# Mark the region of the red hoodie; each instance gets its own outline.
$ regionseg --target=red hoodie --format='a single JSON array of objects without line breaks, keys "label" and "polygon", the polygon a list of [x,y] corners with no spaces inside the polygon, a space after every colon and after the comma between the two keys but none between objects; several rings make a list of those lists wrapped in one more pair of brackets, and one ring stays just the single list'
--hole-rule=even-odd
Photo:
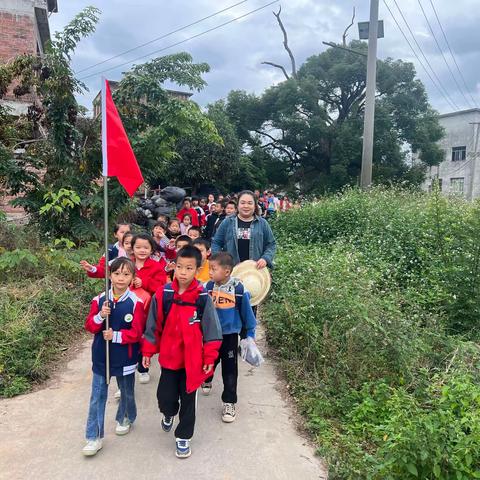
[{"label": "red hoodie", "polygon": [[189,214],[191,216],[192,222],[192,226],[194,226],[199,227],[200,225],[199,221],[199,217],[195,209],[191,208],[189,209],[183,208],[178,212],[177,217],[180,221],[181,222],[183,222],[183,218],[185,214]]},{"label": "red hoodie", "polygon": [[158,261],[148,258],[145,262],[144,266],[140,269],[136,268],[136,276],[142,280],[142,288],[151,294],[155,293],[156,290],[162,286],[167,282],[167,275],[165,270],[166,262],[164,258],[162,258]]},{"label": "red hoodie", "polygon": [[[185,368],[187,376],[187,392],[194,392],[212,373],[207,374],[203,373],[203,365],[213,364],[217,358],[223,337],[221,327],[212,301],[205,289],[197,280],[193,280],[187,290],[183,294],[178,293],[179,286],[176,279],[170,284],[161,287],[152,298],[142,346],[142,354],[149,358],[159,351],[159,362],[161,366],[168,369],[177,370]],[[195,303],[199,295],[206,295],[206,303],[202,318],[197,319],[195,306],[173,303],[166,319],[163,318],[163,292],[167,289],[174,290],[174,300],[179,300],[190,303]]]}]

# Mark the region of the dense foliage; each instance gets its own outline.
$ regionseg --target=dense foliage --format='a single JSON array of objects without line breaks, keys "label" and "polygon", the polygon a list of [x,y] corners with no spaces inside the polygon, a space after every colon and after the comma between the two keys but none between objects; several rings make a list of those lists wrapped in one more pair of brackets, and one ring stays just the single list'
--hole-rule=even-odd
[{"label": "dense foliage", "polygon": [[[231,120],[237,128],[239,137],[251,147],[262,148],[276,165],[274,180],[278,185],[300,188],[302,193],[336,191],[347,185],[356,185],[360,170],[361,160],[366,77],[366,57],[336,48],[329,48],[320,54],[311,56],[298,70],[298,74],[269,88],[260,96],[242,91],[230,91],[226,104]],[[436,142],[444,135],[436,113],[431,108],[423,85],[416,75],[413,64],[389,58],[378,63],[374,150],[374,177],[376,183],[405,182],[418,185],[423,179],[425,166],[439,164],[443,155]],[[412,153],[418,154],[419,163],[409,165],[406,146],[410,144]],[[367,48],[365,42],[353,41],[349,48],[365,53]]]},{"label": "dense foliage", "polygon": [[[29,55],[21,55],[0,66],[0,98],[16,84],[13,93],[20,98],[35,91],[36,98],[27,115],[13,118],[5,108],[0,107],[0,186],[12,195],[19,195],[13,203],[24,207],[45,238],[67,238],[79,243],[98,238],[103,211],[103,191],[99,181],[101,170],[100,119],[87,118],[74,96],[85,92],[85,85],[75,77],[70,61],[79,41],[94,31],[100,13],[96,8],[87,7],[74,18],[47,46],[45,55],[41,58]],[[201,76],[210,70],[207,63],[195,63],[188,53],[183,52],[153,59],[126,72],[114,91],[114,98],[144,177],[151,186],[166,185],[167,181],[176,180],[182,185],[191,180],[188,175],[193,169],[188,166],[179,170],[177,163],[182,160],[179,143],[180,139],[190,139],[203,150],[222,155],[224,150],[235,149],[235,143],[228,138],[228,148],[217,130],[215,122],[201,111],[195,102],[183,100],[169,94],[163,84],[170,82],[190,90],[200,91],[206,84]],[[110,190],[111,219],[118,218],[133,209],[123,189],[113,179]],[[223,165],[214,168],[209,157],[211,176],[220,171],[228,171]],[[184,177],[178,178],[178,171],[184,172]]]},{"label": "dense foliage", "polygon": [[458,199],[446,199],[436,194],[430,196],[400,191],[375,190],[366,194],[352,190],[281,216],[274,225],[281,247],[274,274],[275,283],[271,299],[263,313],[268,329],[269,341],[281,359],[292,391],[307,419],[307,425],[316,438],[320,453],[326,457],[332,479],[480,479],[480,384],[478,336],[480,264],[480,204],[470,204]]},{"label": "dense foliage", "polygon": [[85,276],[78,263],[80,259],[98,256],[98,246],[93,246],[79,250],[62,250],[40,244],[35,230],[13,227],[0,220],[0,396],[13,396],[28,391],[32,385],[47,378],[55,361],[59,360],[68,347],[77,343],[91,298],[102,289],[100,282],[85,282]]}]

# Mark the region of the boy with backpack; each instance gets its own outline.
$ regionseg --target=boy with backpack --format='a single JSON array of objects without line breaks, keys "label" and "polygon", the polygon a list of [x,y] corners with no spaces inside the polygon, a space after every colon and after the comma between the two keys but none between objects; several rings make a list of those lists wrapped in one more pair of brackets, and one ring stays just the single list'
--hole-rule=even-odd
[{"label": "boy with backpack", "polygon": [[196,412],[196,391],[211,374],[222,340],[222,332],[216,311],[206,290],[195,278],[202,261],[201,252],[189,244],[178,251],[175,263],[175,277],[173,282],[159,288],[152,299],[142,346],[143,364],[147,369],[150,365],[151,358],[155,353],[159,352],[159,362],[162,368],[157,393],[158,405],[163,417],[161,423],[162,429],[166,432],[170,432],[174,423],[174,417],[179,413],[179,422],[175,430],[176,444],[176,457],[185,459],[191,455],[190,442],[194,432]]},{"label": "boy with backpack", "polygon": [[[250,295],[239,280],[230,276],[235,265],[233,258],[228,252],[218,252],[210,257],[209,263],[211,280],[206,284],[206,288],[213,301],[221,323],[223,338],[219,358],[215,361],[214,370],[220,361],[222,365],[222,376],[224,388],[222,395],[223,406],[222,415],[222,422],[231,423],[235,421],[236,415],[238,368],[238,347],[239,335],[243,328],[246,332],[247,337],[255,338],[256,319],[250,303]],[[203,395],[211,394],[213,374],[201,386]]]}]

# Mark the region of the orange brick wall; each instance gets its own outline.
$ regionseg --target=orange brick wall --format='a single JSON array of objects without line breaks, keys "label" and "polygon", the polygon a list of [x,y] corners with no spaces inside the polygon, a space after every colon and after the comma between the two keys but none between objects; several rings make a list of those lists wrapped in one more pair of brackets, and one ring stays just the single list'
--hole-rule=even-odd
[{"label": "orange brick wall", "polygon": [[15,14],[0,11],[0,62],[4,63],[16,56],[23,53],[36,53],[36,42],[33,9],[32,10],[32,16]]}]

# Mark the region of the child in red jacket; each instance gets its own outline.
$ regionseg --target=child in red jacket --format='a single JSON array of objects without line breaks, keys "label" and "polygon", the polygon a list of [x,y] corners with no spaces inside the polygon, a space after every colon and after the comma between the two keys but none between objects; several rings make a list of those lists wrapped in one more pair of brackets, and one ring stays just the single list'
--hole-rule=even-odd
[{"label": "child in red jacket", "polygon": [[205,289],[195,278],[202,261],[201,252],[196,248],[190,245],[179,250],[176,260],[175,280],[157,291],[152,299],[142,346],[143,364],[146,369],[150,366],[151,357],[159,351],[159,362],[162,368],[157,393],[158,405],[163,416],[161,424],[164,431],[168,433],[172,429],[175,417],[179,412],[179,422],[175,431],[176,441],[176,457],[185,458],[191,456],[190,441],[194,433],[196,402],[196,389],[211,375],[221,344],[222,332],[218,317],[211,299]]},{"label": "child in red jacket", "polygon": [[177,217],[181,223],[182,221],[183,223],[183,218],[185,214],[189,214],[191,216],[192,222],[192,226],[200,227],[200,220],[198,215],[196,211],[192,208],[190,199],[185,199],[183,203],[183,208],[178,212]]},{"label": "child in red jacket", "polygon": [[165,259],[156,260],[151,258],[156,248],[153,238],[147,234],[141,233],[135,235],[132,240],[132,247],[136,271],[136,276],[133,283],[134,287],[143,289],[152,294],[162,285],[166,284],[167,278],[165,270],[166,264]]},{"label": "child in red jacket", "polygon": [[[157,289],[164,285],[167,281],[167,274],[165,268],[167,264],[163,257],[158,261],[151,257],[155,250],[155,244],[153,239],[150,235],[143,233],[135,235],[132,240],[132,245],[135,267],[135,277],[133,284],[134,289],[143,289],[150,295],[154,294]],[[150,377],[148,368],[144,368],[140,356],[137,369],[139,373],[139,382],[145,384],[150,381]]]}]

